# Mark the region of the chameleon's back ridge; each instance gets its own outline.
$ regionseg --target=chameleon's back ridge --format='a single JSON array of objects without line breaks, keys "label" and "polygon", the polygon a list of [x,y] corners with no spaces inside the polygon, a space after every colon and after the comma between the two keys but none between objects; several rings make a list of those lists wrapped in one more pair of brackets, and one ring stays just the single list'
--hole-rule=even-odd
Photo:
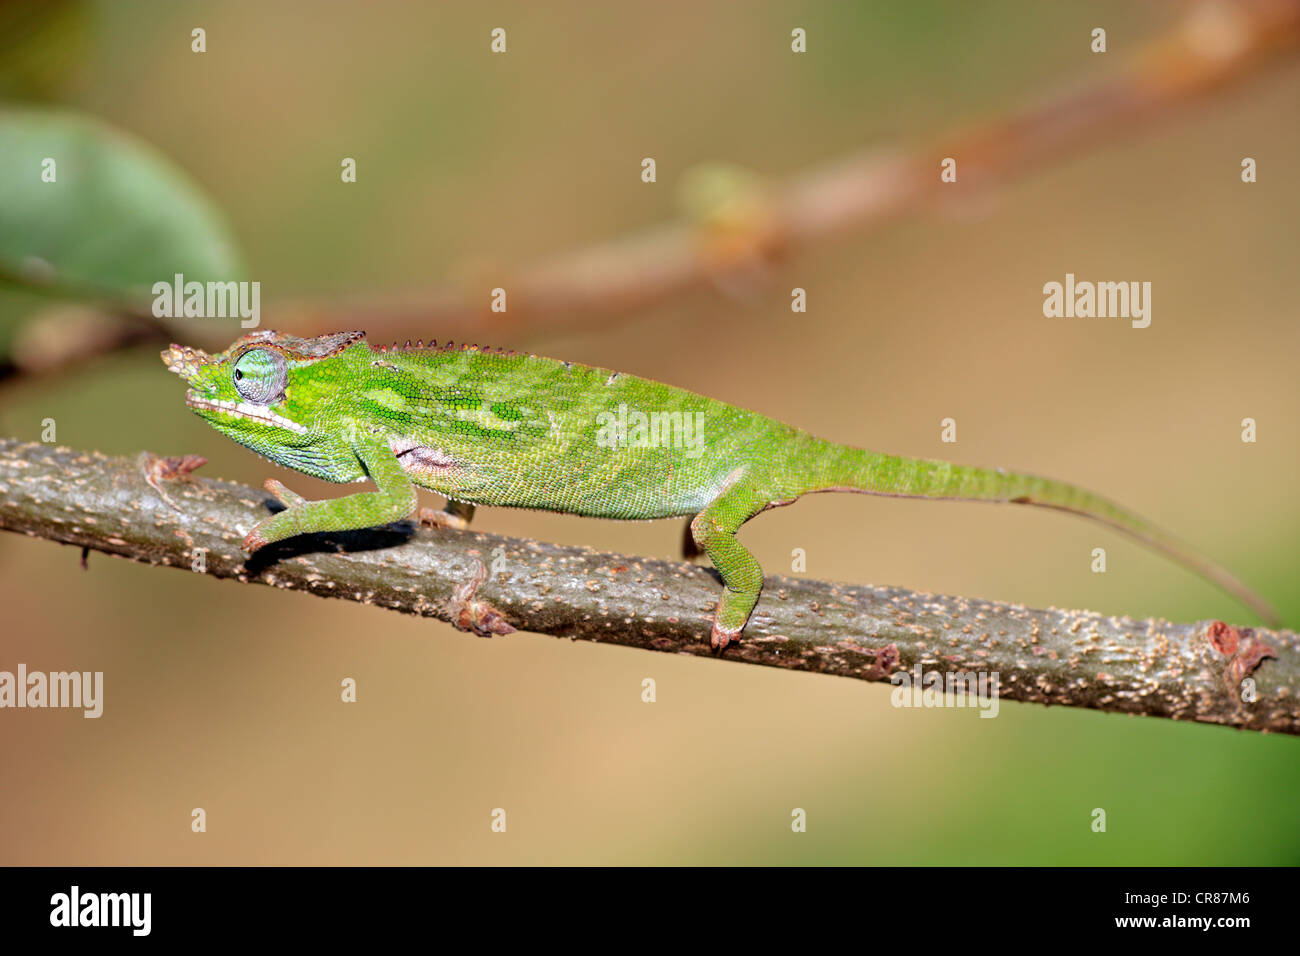
[{"label": "chameleon's back ridge", "polygon": [[166,365],[188,382],[187,405],[220,431],[277,463],[332,482],[373,481],[377,489],[325,501],[307,501],[274,481],[267,485],[288,507],[252,528],[243,545],[250,551],[297,534],[369,527],[407,518],[417,508],[416,485],[447,497],[447,523],[464,526],[476,505],[529,508],[596,517],[641,520],[688,516],[695,545],[712,559],[725,584],[712,626],[712,644],[721,649],[740,635],[761,593],[763,573],[735,535],[749,517],[812,492],[841,491],[919,498],[1021,503],[1069,511],[1115,527],[1203,575],[1271,621],[1277,617],[1268,604],[1223,570],[1125,509],[1070,484],[1015,473],[881,454],[828,442],[792,426],[687,390],[624,373],[505,350],[450,344],[372,346],[358,330],[306,338],[258,330],[215,355],[175,345],[161,354]]}]

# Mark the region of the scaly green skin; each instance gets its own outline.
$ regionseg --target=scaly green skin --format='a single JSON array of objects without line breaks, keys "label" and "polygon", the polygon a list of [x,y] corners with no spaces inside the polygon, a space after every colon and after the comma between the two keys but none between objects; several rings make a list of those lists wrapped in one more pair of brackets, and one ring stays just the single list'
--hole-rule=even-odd
[{"label": "scaly green skin", "polygon": [[[416,484],[448,497],[452,513],[467,518],[474,505],[520,507],[607,518],[650,519],[690,516],[692,537],[718,568],[725,585],[713,625],[712,643],[722,649],[744,629],[764,581],[758,562],[734,537],[741,524],[762,511],[819,491],[852,491],[895,496],[1027,503],[1080,513],[1123,530],[1201,573],[1270,619],[1277,618],[1268,606],[1231,576],[1133,515],[1075,486],[1021,474],[880,454],[833,443],[757,414],[671,386],[611,371],[533,356],[464,347],[374,347],[357,331],[306,339],[259,330],[215,355],[174,345],[161,357],[190,384],[186,403],[218,430],[281,465],[336,483],[372,480],[378,489],[326,501],[306,501],[274,481],[267,484],[290,507],[254,526],[243,543],[248,551],[303,533],[364,528],[407,518],[416,508]],[[612,439],[607,423],[621,407],[629,413],[675,413],[703,424],[702,442],[691,442],[689,433],[669,431],[657,442]]]}]

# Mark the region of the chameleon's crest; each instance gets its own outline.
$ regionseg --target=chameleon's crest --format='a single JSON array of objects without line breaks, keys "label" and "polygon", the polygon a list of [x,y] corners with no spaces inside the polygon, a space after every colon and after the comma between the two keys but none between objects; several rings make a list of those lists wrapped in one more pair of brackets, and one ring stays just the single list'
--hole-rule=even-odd
[{"label": "chameleon's crest", "polygon": [[432,338],[427,344],[421,339],[414,342],[408,339],[404,345],[395,341],[391,345],[377,344],[370,344],[371,351],[380,352],[440,352],[444,353],[455,352],[477,352],[505,356],[515,356],[522,354],[513,350],[500,347],[482,346],[470,343],[463,343],[458,346],[451,339],[441,345]]},{"label": "chameleon's crest", "polygon": [[[275,345],[291,360],[299,362],[312,362],[337,354],[352,344],[365,338],[365,331],[356,330],[328,334],[312,338],[304,338],[271,332],[259,333],[265,337],[272,337]],[[255,341],[253,335],[239,341]]]}]

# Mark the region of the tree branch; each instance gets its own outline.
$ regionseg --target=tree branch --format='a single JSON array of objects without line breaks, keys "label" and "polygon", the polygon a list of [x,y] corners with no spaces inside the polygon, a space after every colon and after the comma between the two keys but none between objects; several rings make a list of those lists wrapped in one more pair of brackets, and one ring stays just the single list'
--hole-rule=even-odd
[{"label": "tree branch", "polygon": [[[276,315],[276,327],[306,335],[339,328],[365,328],[375,341],[431,332],[442,338],[516,342],[537,330],[550,334],[651,307],[701,287],[743,288],[766,276],[769,267],[824,242],[884,225],[942,202],[963,202],[1057,162],[1076,158],[1168,117],[1198,97],[1227,88],[1279,57],[1300,54],[1300,0],[1200,0],[1180,19],[1105,76],[1053,93],[1026,107],[939,136],[925,145],[866,150],[814,166],[756,196],[740,197],[760,207],[736,222],[671,222],[620,239],[564,253],[521,270],[504,270],[467,288],[448,288],[392,300],[289,304]],[[509,292],[508,311],[493,314],[488,290],[500,286]],[[956,158],[960,171],[957,182],[942,183],[939,164],[946,157]]]},{"label": "tree branch", "polygon": [[[439,619],[485,635],[524,630],[646,649],[709,656],[708,628],[720,585],[715,573],[696,566],[441,528],[425,529],[407,522],[368,531],[308,536],[271,546],[247,561],[239,546],[245,530],[264,515],[272,499],[264,492],[229,482],[194,478],[189,473],[203,459],[122,458],[0,438],[0,528],[160,565],[193,570],[198,554],[208,575],[346,599]],[[1219,621],[1185,624],[1111,617],[1084,611],[1034,610],[999,602],[769,576],[761,602],[739,645],[720,658],[882,682],[897,672],[996,672],[1000,698],[1215,723],[1246,729],[1300,734],[1300,640],[1294,632],[1231,627]],[[1241,700],[1246,677],[1254,681],[1255,703]]]},{"label": "tree branch", "polygon": [[[758,207],[740,223],[668,222],[642,232],[562,253],[522,268],[481,271],[475,281],[395,296],[330,297],[329,301],[282,301],[267,309],[265,326],[308,336],[345,328],[366,328],[373,342],[422,335],[518,347],[530,337],[578,328],[664,303],[673,297],[702,287],[743,288],[766,276],[772,263],[798,255],[819,243],[884,225],[944,201],[963,201],[1057,162],[1082,156],[1134,131],[1144,131],[1198,97],[1225,89],[1277,59],[1300,54],[1300,0],[1201,0],[1165,33],[1152,39],[1113,72],[1046,97],[1036,103],[939,136],[927,145],[869,150],[816,165],[749,198]],[[99,353],[130,347],[142,338],[160,346],[181,339],[212,350],[228,345],[229,326],[217,323],[195,324],[185,337],[147,316],[147,304],[140,304],[144,316],[106,315],[103,330],[87,342],[56,332],[40,336],[49,345],[0,359],[0,381],[62,368]],[[957,159],[960,172],[956,183],[941,184],[938,165],[945,156]],[[508,291],[508,312],[491,313],[489,290],[499,286]]]}]

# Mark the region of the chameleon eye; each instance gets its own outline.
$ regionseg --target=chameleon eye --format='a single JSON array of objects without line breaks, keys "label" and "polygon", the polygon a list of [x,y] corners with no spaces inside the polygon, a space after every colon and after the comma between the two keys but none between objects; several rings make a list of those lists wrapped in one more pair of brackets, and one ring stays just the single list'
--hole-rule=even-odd
[{"label": "chameleon eye", "polygon": [[243,354],[236,362],[232,377],[236,388],[241,397],[250,402],[261,405],[269,405],[283,394],[287,378],[287,362],[283,355],[270,349],[254,348]]}]

